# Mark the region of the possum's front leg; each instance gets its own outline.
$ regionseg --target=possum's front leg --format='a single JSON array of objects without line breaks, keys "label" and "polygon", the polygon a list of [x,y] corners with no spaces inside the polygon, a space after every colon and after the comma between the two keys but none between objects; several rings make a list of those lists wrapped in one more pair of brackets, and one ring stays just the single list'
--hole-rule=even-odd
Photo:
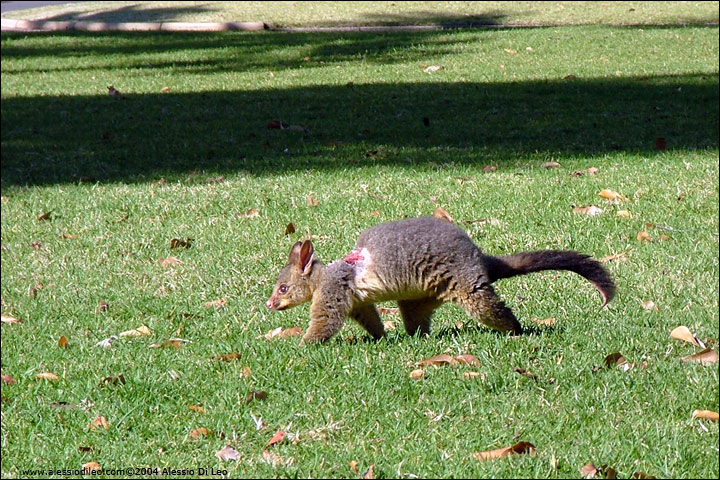
[{"label": "possum's front leg", "polygon": [[310,312],[310,325],[300,344],[324,342],[331,338],[343,325],[346,318],[352,309],[352,293],[346,285],[331,284],[329,285],[324,285],[314,292]]}]

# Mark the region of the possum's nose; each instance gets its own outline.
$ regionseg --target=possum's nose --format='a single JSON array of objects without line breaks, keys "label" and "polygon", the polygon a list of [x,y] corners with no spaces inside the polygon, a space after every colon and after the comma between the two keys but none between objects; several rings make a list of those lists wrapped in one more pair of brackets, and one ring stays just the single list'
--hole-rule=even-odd
[{"label": "possum's nose", "polygon": [[273,304],[272,297],[266,301],[266,306],[268,309],[272,309],[273,308]]}]

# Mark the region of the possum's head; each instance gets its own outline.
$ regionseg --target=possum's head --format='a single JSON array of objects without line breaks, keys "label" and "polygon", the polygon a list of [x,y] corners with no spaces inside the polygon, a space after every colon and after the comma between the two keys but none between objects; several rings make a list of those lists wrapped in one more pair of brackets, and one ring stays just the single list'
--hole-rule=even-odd
[{"label": "possum's head", "polygon": [[319,261],[314,259],[314,248],[310,239],[303,242],[297,242],[290,250],[288,262],[278,275],[271,297],[267,300],[266,305],[271,310],[282,310],[296,306],[311,300],[318,279],[313,277],[313,272],[321,269],[322,265]]}]

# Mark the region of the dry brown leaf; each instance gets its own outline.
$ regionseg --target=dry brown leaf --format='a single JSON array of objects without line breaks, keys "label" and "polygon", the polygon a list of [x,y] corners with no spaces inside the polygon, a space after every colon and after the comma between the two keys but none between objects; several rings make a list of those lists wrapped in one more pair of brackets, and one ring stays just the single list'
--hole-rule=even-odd
[{"label": "dry brown leaf", "polygon": [[178,265],[182,265],[183,263],[182,261],[174,257],[169,257],[167,258],[162,258],[157,261],[160,266],[165,267],[165,268]]},{"label": "dry brown leaf", "polygon": [[576,79],[576,75],[572,74],[565,75],[562,79],[566,81],[571,80],[572,80]]},{"label": "dry brown leaf", "polygon": [[306,205],[309,206],[315,207],[319,205],[319,202],[311,195],[307,195],[306,198]]},{"label": "dry brown leaf", "polygon": [[77,239],[77,236],[74,235],[69,233],[64,233],[60,235],[60,238],[67,239]]},{"label": "dry brown leaf", "polygon": [[281,430],[279,430],[273,435],[266,445],[266,447],[279,443],[283,441],[285,437],[285,432]]},{"label": "dry brown leaf", "polygon": [[416,369],[409,373],[410,378],[414,380],[417,380],[423,377],[424,375],[424,370],[422,369]]},{"label": "dry brown leaf", "polygon": [[362,478],[365,479],[374,479],[374,464],[371,464],[366,472],[362,474]]},{"label": "dry brown leaf", "polygon": [[692,412],[692,418],[697,418],[710,420],[715,421],[719,421],[719,413],[714,411],[706,410],[697,410],[697,409]]},{"label": "dry brown leaf", "polygon": [[584,466],[580,468],[580,473],[581,477],[590,479],[595,477],[599,472],[599,470],[593,463],[589,463]]},{"label": "dry brown leaf", "polygon": [[256,208],[251,208],[240,215],[246,218],[252,218],[259,217],[260,215],[260,211]]},{"label": "dry brown leaf", "polygon": [[215,360],[219,360],[227,362],[234,360],[238,360],[241,358],[241,354],[237,353],[231,353],[227,354],[217,355],[210,357],[210,359]]},{"label": "dry brown leaf", "polygon": [[542,326],[550,326],[555,325],[556,321],[555,317],[550,317],[543,319],[539,319],[534,317],[530,317],[532,322]]},{"label": "dry brown leaf", "polygon": [[399,309],[396,307],[377,307],[377,309],[378,313],[382,314],[391,315],[395,315],[399,314]]},{"label": "dry brown leaf", "polygon": [[188,342],[188,340],[177,338],[173,338],[161,343],[154,343],[148,346],[148,348],[165,348],[172,347],[177,349],[181,348],[184,344]]},{"label": "dry brown leaf", "polygon": [[424,68],[424,72],[429,73],[434,73],[443,69],[444,67],[440,65],[431,65]]},{"label": "dry brown leaf", "polygon": [[225,299],[221,298],[213,301],[209,301],[204,303],[204,306],[210,308],[221,308],[227,305],[227,301]]},{"label": "dry brown leaf", "polygon": [[352,471],[357,475],[359,475],[359,472],[357,468],[358,462],[355,460],[353,460],[349,462],[349,465]]},{"label": "dry brown leaf", "polygon": [[678,326],[670,333],[670,337],[674,339],[684,341],[692,344],[696,346],[701,348],[705,348],[705,344],[701,341],[693,334],[690,331],[686,326]]},{"label": "dry brown leaf", "polygon": [[266,462],[274,467],[281,465],[287,466],[292,465],[295,461],[293,457],[285,458],[281,456],[267,450],[263,450],[262,454],[263,458]]},{"label": "dry brown leaf", "polygon": [[483,168],[483,171],[486,173],[497,171],[498,167],[495,165],[488,165]]},{"label": "dry brown leaf", "polygon": [[161,93],[166,93],[171,91],[171,88],[169,86],[165,86],[160,89]]},{"label": "dry brown leaf", "polygon": [[109,423],[105,417],[103,416],[98,416],[91,421],[89,425],[92,430],[96,430],[99,428],[108,429],[109,427]]},{"label": "dry brown leaf", "polygon": [[397,327],[395,321],[388,320],[383,322],[383,327],[384,325],[385,330],[389,331],[393,331],[397,329]]},{"label": "dry brown leaf", "polygon": [[216,451],[216,455],[220,460],[224,461],[228,461],[232,460],[237,461],[239,458],[239,454],[231,445],[227,445],[217,452]]},{"label": "dry brown leaf", "polygon": [[464,372],[463,376],[466,378],[470,379],[479,377],[483,380],[485,380],[485,376],[483,373],[475,371],[467,371],[469,372]]},{"label": "dry brown leaf", "polygon": [[109,307],[108,303],[104,301],[100,301],[98,304],[97,311],[100,313],[108,311]]},{"label": "dry brown leaf", "polygon": [[61,348],[68,348],[68,341],[67,337],[63,335],[63,336],[60,337],[58,341],[58,346]]},{"label": "dry brown leaf", "polygon": [[689,362],[699,363],[703,365],[710,365],[718,362],[718,353],[714,350],[710,348],[707,348],[696,354],[686,356],[681,358],[682,361]]},{"label": "dry brown leaf", "polygon": [[630,478],[635,479],[656,479],[656,477],[652,475],[647,474],[643,472],[634,472]]},{"label": "dry brown leaf", "polygon": [[529,442],[519,442],[511,446],[498,449],[480,452],[476,452],[472,454],[476,459],[483,461],[488,460],[492,460],[518,454],[526,454],[535,455],[535,446]]},{"label": "dry brown leaf", "polygon": [[250,403],[254,400],[266,400],[268,396],[267,392],[263,391],[252,391],[247,394],[246,399],[246,403]]},{"label": "dry brown leaf", "polygon": [[194,411],[198,413],[204,413],[204,409],[202,406],[198,405],[190,405],[189,408],[189,410]]},{"label": "dry brown leaf", "polygon": [[619,352],[615,352],[610,354],[605,357],[604,362],[607,367],[616,366],[621,366],[627,363],[626,358]]},{"label": "dry brown leaf", "polygon": [[54,210],[55,209],[48,210],[50,211],[45,212],[39,216],[37,218],[38,221],[46,221],[51,219],[51,215]]},{"label": "dry brown leaf", "polygon": [[449,355],[445,354],[439,354],[441,355],[434,356],[422,361],[416,363],[417,366],[444,365],[449,364],[451,365],[456,363],[455,358]]},{"label": "dry brown leaf", "polygon": [[572,210],[573,213],[578,214],[582,214],[590,216],[594,216],[602,213],[604,211],[597,206],[591,205],[587,205],[589,206],[574,207]]},{"label": "dry brown leaf", "polygon": [[201,427],[192,430],[189,435],[191,437],[196,439],[201,437],[210,435],[211,432],[206,428],[205,427]]},{"label": "dry brown leaf", "polygon": [[648,311],[652,311],[659,312],[659,308],[657,306],[652,300],[647,300],[649,301],[641,301],[641,305],[644,310]]},{"label": "dry brown leaf", "polygon": [[540,166],[543,168],[557,168],[561,167],[561,164],[555,161],[548,161],[550,162],[545,162]]},{"label": "dry brown leaf", "polygon": [[15,382],[14,378],[13,377],[8,375],[3,374],[1,375],[2,383],[4,383],[10,385],[14,384]]},{"label": "dry brown leaf", "polygon": [[116,89],[113,85],[110,85],[107,87],[108,93],[111,96],[119,96],[121,95],[120,91]]},{"label": "dry brown leaf", "polygon": [[243,378],[248,379],[252,376],[252,371],[250,367],[248,366],[243,366],[242,368],[242,372]]},{"label": "dry brown leaf", "polygon": [[22,321],[14,317],[3,315],[1,315],[1,322],[5,324],[14,324],[21,323]]},{"label": "dry brown leaf", "polygon": [[455,359],[458,363],[476,366],[480,366],[481,364],[479,360],[474,355],[468,354],[463,354],[455,357]]},{"label": "dry brown leaf", "polygon": [[103,469],[102,468],[101,465],[97,462],[92,461],[86,463],[82,465],[82,471],[83,475],[89,475],[99,471]]},{"label": "dry brown leaf", "polygon": [[441,207],[437,207],[434,211],[433,213],[433,217],[443,220],[449,223],[454,223],[453,219],[450,215],[445,209]]},{"label": "dry brown leaf", "polygon": [[617,254],[606,256],[598,260],[602,263],[606,263],[615,260],[625,260],[626,258],[626,252],[622,252]]},{"label": "dry brown leaf", "polygon": [[505,52],[511,55],[513,55],[517,54],[517,50],[505,48],[504,51]]},{"label": "dry brown leaf", "polygon": [[190,248],[192,244],[193,240],[192,238],[188,238],[184,239],[180,238],[172,238],[170,241],[170,247],[171,249],[182,248]]},{"label": "dry brown leaf", "polygon": [[590,167],[587,169],[587,173],[591,176],[594,176],[599,170],[598,168],[594,167]]},{"label": "dry brown leaf", "polygon": [[619,217],[623,217],[632,218],[632,213],[628,210],[619,210],[616,212],[616,216]]},{"label": "dry brown leaf", "polygon": [[303,328],[299,327],[294,327],[285,330],[281,327],[278,327],[267,332],[263,337],[268,340],[276,338],[288,338],[300,336],[304,334]]},{"label": "dry brown leaf", "polygon": [[38,379],[42,379],[50,381],[59,381],[59,377],[56,375],[50,372],[43,372],[36,375],[37,380]]},{"label": "dry brown leaf", "polygon": [[150,335],[152,334],[149,328],[145,325],[141,325],[141,326],[135,329],[122,332],[117,335],[123,337],[134,337],[146,335]]},{"label": "dry brown leaf", "polygon": [[597,194],[601,197],[613,202],[628,201],[628,198],[613,190],[609,189],[603,189]]},{"label": "dry brown leaf", "polygon": [[639,231],[636,238],[638,242],[646,242],[646,243],[651,241],[651,238],[648,232],[644,231]]},{"label": "dry brown leaf", "polygon": [[528,378],[529,378],[536,380],[538,378],[537,375],[533,373],[528,370],[518,367],[517,366],[514,370],[515,372]]},{"label": "dry brown leaf", "polygon": [[99,385],[107,384],[112,385],[121,384],[125,384],[126,382],[123,374],[117,374],[119,375],[104,377],[99,383]]},{"label": "dry brown leaf", "polygon": [[292,222],[291,222],[286,225],[285,232],[284,234],[286,235],[290,235],[296,232],[296,228],[294,223]]}]

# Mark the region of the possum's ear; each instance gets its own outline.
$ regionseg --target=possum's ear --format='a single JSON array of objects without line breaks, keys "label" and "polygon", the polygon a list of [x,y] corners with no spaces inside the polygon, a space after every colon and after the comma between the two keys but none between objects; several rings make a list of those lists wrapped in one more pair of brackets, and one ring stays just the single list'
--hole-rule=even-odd
[{"label": "possum's ear", "polygon": [[311,273],[314,256],[314,248],[312,243],[310,240],[306,240],[300,248],[298,265],[303,274],[303,275],[307,276]]},{"label": "possum's ear", "polygon": [[299,263],[301,247],[302,246],[302,242],[298,241],[290,249],[288,263],[291,264],[295,264]]}]

